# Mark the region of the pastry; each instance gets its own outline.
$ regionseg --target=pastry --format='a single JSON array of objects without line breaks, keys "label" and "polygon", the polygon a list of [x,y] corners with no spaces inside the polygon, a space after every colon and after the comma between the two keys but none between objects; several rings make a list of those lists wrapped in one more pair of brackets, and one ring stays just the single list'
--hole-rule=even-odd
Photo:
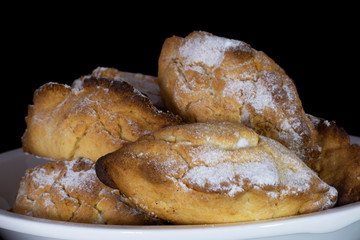
[{"label": "pastry", "polygon": [[306,117],[294,83],[278,65],[264,53],[254,49],[244,42],[218,37],[206,32],[194,32],[183,38],[174,36],[165,40],[160,54],[158,76],[160,91],[166,106],[171,110],[190,122],[227,121],[244,124],[253,129],[259,134],[275,139],[296,153],[304,161],[318,154],[317,133],[312,122]]},{"label": "pastry", "polygon": [[106,78],[97,78],[90,75],[75,81],[71,87],[57,83],[47,83],[35,91],[33,100],[34,104],[29,106],[26,121],[27,128],[22,139],[23,151],[39,156],[57,160],[70,160],[83,157],[95,161],[100,157],[119,148],[125,144],[136,140],[142,135],[147,134],[159,128],[180,123],[180,118],[168,112],[160,111],[151,104],[148,98],[124,81],[117,81]]},{"label": "pastry", "polygon": [[317,158],[311,159],[308,164],[313,170],[317,172],[321,179],[337,189],[339,195],[338,200],[338,205],[344,205],[350,203],[355,202],[360,200],[360,146],[355,144],[350,144],[350,137],[344,129],[338,126],[334,121],[330,121],[312,116],[308,115],[315,125],[319,133],[319,144],[321,148],[321,155]]},{"label": "pastry", "polygon": [[93,162],[86,159],[79,159],[70,161],[53,161],[28,170],[22,178],[20,184],[13,210],[16,213],[35,217],[73,222],[107,224],[125,224],[129,225],[138,224],[156,224],[161,222],[161,221],[138,209],[134,208],[127,204],[129,200],[121,195],[118,190],[112,189],[101,183],[96,176]]},{"label": "pastry", "polygon": [[124,72],[114,68],[103,67],[99,67],[94,69],[91,75],[97,78],[106,78],[119,81],[124,81],[126,82],[147,96],[152,104],[156,107],[160,109],[166,109],[160,95],[160,90],[157,81],[157,77],[146,75],[139,73]]},{"label": "pastry", "polygon": [[325,183],[292,152],[279,143],[269,138],[261,136],[245,126],[228,122],[210,122],[208,123],[196,123],[172,126],[157,130],[150,134],[141,137],[136,141],[102,157],[96,163],[96,172],[100,180],[107,185],[116,187],[138,207],[163,219],[176,224],[191,224],[222,223],[268,219],[312,212],[329,208],[335,204],[337,199],[337,191]]}]

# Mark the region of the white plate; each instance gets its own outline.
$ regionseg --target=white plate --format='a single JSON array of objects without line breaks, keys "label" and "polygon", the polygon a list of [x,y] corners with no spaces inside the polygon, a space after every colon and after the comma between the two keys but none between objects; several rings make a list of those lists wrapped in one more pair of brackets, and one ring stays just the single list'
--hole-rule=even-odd
[{"label": "white plate", "polygon": [[[293,217],[264,221],[230,224],[188,226],[184,225],[172,226],[118,226],[91,224],[72,223],[42,219],[24,216],[7,211],[12,205],[16,197],[19,180],[27,169],[48,161],[47,160],[24,154],[20,148],[0,155],[0,235],[5,239],[43,240],[48,239],[87,240],[104,239],[108,240],[117,239],[154,239],[159,240],[172,238],[172,240],[183,239],[223,239],[252,239],[285,240],[314,239],[321,240],[342,239],[351,240],[360,239],[360,202],[316,213]],[[360,144],[360,137],[352,137],[352,142]]]}]

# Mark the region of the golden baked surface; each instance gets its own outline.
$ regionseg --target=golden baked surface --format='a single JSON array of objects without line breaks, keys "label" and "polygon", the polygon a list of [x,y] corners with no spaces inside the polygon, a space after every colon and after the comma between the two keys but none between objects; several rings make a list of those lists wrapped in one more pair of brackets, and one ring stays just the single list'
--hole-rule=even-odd
[{"label": "golden baked surface", "polygon": [[319,158],[312,159],[308,164],[311,168],[319,174],[320,178],[330,185],[336,188],[339,194],[338,201],[338,205],[344,205],[350,203],[355,202],[360,200],[360,146],[355,144],[350,144],[350,140],[349,136],[343,128],[337,126],[335,122],[310,116],[310,118],[314,123],[319,133],[319,142],[321,149],[321,153]]},{"label": "golden baked surface", "polygon": [[139,73],[134,73],[119,71],[118,69],[112,68],[103,67],[99,67],[94,69],[91,75],[97,78],[108,78],[114,80],[120,81],[124,81],[128,83],[132,86],[137,89],[142,93],[146,95],[154,106],[160,109],[164,109],[165,107],[162,100],[160,96],[160,90],[157,81],[157,77],[146,75]]},{"label": "golden baked surface", "polygon": [[175,36],[165,40],[160,55],[158,72],[160,91],[166,105],[171,110],[190,122],[227,121],[242,123],[252,128],[258,133],[276,140],[293,150],[301,159],[306,160],[313,154],[317,154],[318,148],[316,141],[316,132],[313,125],[308,119],[305,114],[294,83],[278,65],[263,52],[257,51],[244,42],[223,38],[204,32],[193,32],[185,38]]},{"label": "golden baked surface", "polygon": [[34,92],[33,105],[29,106],[26,121],[27,128],[22,139],[23,150],[32,154],[57,160],[70,160],[82,157],[95,161],[100,157],[121,147],[126,143],[134,141],[139,137],[165,126],[177,124],[181,122],[179,118],[172,114],[163,112],[155,108],[145,96],[124,81],[114,80],[106,78],[98,78],[91,76],[86,76],[74,82],[72,87],[56,83],[47,83]]},{"label": "golden baked surface", "polygon": [[128,199],[120,195],[118,190],[112,189],[101,183],[96,176],[93,162],[86,159],[81,159],[70,161],[56,161],[47,163],[28,170],[22,178],[15,203],[13,209],[15,213],[36,217],[73,222],[107,224],[149,224],[158,222],[159,221],[142,211],[127,205]]},{"label": "golden baked surface", "polygon": [[99,159],[96,164],[96,171],[98,176],[104,183],[117,186],[136,206],[165,220],[179,224],[192,224],[233,222],[274,218],[312,212],[332,207],[337,201],[337,191],[325,183],[294,154],[282,145],[275,141],[257,134],[253,130],[235,123],[225,122],[213,122],[211,123],[196,123],[163,128],[140,138],[136,142],[127,144],[122,148]]}]

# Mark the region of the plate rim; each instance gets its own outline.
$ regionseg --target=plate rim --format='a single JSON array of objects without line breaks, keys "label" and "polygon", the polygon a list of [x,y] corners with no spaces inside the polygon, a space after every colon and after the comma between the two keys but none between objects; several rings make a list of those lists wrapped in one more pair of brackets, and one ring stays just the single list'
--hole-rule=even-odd
[{"label": "plate rim", "polygon": [[[82,239],[98,239],[99,237],[109,239],[115,236],[132,237],[131,239],[139,239],[143,238],[144,234],[149,237],[157,237],[157,239],[168,239],[169,233],[180,235],[182,237],[199,237],[207,230],[207,236],[218,236],[212,239],[218,239],[225,234],[237,234],[241,233],[241,237],[248,238],[270,237],[291,234],[306,234],[304,233],[316,234],[327,233],[339,230],[360,220],[360,202],[356,202],[347,205],[318,212],[282,218],[252,222],[217,224],[191,225],[152,225],[147,226],[143,225],[108,225],[98,224],[76,223],[45,219],[22,215],[0,209],[0,228],[16,232],[45,237],[57,238],[60,231],[62,234],[63,239],[74,239],[74,233],[76,238],[80,236],[86,236]],[[322,222],[321,226],[312,224],[315,222]],[[28,227],[19,229],[19,225]],[[339,218],[346,220],[338,222]],[[259,229],[263,231],[254,231]],[[141,236],[140,238],[136,238],[136,236]],[[300,228],[298,224],[302,224]],[[48,231],[40,231],[46,229]]]}]

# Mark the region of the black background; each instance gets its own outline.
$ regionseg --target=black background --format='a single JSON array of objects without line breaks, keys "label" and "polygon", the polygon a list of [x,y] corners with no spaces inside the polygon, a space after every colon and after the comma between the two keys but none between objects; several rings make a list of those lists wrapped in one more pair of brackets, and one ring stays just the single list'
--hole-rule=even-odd
[{"label": "black background", "polygon": [[164,39],[173,35],[185,36],[195,30],[207,31],[216,35],[245,41],[255,49],[264,51],[280,65],[294,81],[306,112],[318,116],[335,121],[353,135],[360,136],[360,129],[358,125],[359,105],[359,35],[359,24],[357,6],[343,3],[321,5],[307,4],[303,1],[299,4],[293,3],[285,5],[271,2],[265,5],[257,1],[253,5],[245,6],[243,1],[230,3],[223,1],[199,3],[167,1],[157,5],[152,1],[145,5],[137,1],[132,5],[121,0],[118,5],[102,4],[95,2],[80,6],[58,4],[22,3],[16,2],[2,6],[0,15],[1,63],[0,123],[1,129],[0,153],[21,147],[21,137],[26,128],[24,118],[27,113],[27,105],[32,103],[33,92],[43,84],[51,81],[68,84],[82,75],[88,74],[98,66],[115,67],[122,71],[137,72],[152,75],[157,75],[157,62]]},{"label": "black background", "polygon": [[195,9],[190,5],[176,12],[177,5],[155,12],[150,7],[145,11],[139,11],[140,6],[124,7],[108,5],[89,11],[81,8],[63,7],[61,13],[54,12],[61,7],[53,7],[37,11],[12,11],[12,15],[3,24],[1,37],[3,42],[2,47],[1,88],[1,119],[2,137],[0,153],[22,146],[20,139],[25,129],[24,117],[27,113],[27,105],[32,103],[32,95],[35,89],[50,81],[68,84],[82,75],[88,74],[98,66],[115,67],[122,71],[135,72],[151,75],[157,75],[157,62],[164,39],[173,35],[178,35],[184,37],[194,30],[208,31],[216,35],[245,41],[255,49],[264,51],[282,67],[294,81],[306,112],[318,116],[335,121],[351,134],[360,136],[360,130],[358,126],[359,98],[358,75],[359,51],[358,22],[352,12],[355,6],[333,6],[329,8],[309,6],[275,6],[275,10],[264,6],[260,12],[259,6],[248,7],[229,4],[221,9],[217,4],[211,10]]}]

